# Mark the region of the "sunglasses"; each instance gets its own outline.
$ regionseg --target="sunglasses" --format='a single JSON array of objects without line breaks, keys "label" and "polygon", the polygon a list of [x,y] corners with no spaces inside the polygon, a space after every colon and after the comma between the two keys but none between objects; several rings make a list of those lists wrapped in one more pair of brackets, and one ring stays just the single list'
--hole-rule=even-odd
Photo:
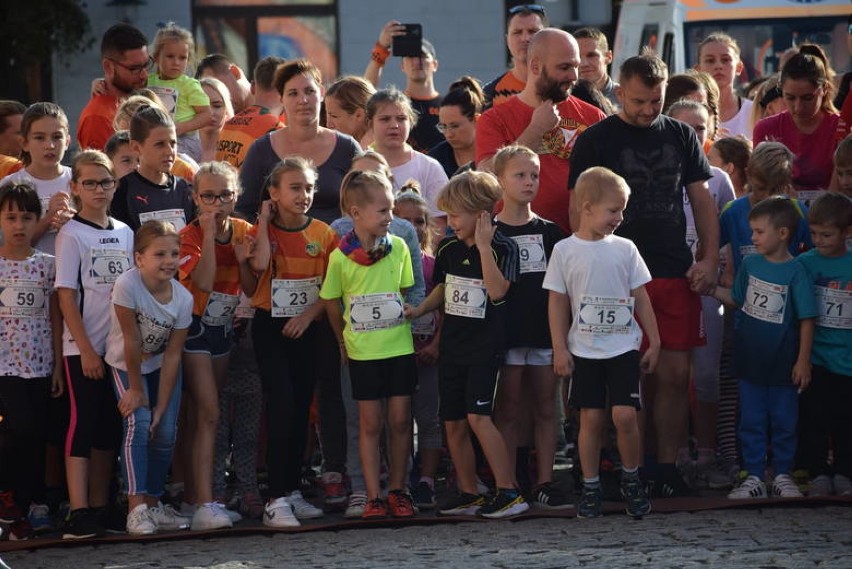
[{"label": "sunglasses", "polygon": [[515,15],[522,12],[533,12],[541,15],[545,15],[545,8],[538,4],[521,4],[513,7],[508,11],[509,15]]}]

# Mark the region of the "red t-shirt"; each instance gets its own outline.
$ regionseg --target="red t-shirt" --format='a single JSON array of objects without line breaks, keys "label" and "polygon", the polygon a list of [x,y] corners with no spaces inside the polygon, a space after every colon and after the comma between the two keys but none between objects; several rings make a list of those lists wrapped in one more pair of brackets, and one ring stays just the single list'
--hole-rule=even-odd
[{"label": "red t-shirt", "polygon": [[81,113],[77,126],[77,138],[80,149],[94,149],[103,150],[109,138],[114,134],[113,121],[120,103],[118,98],[111,95],[97,95],[91,99]]},{"label": "red t-shirt", "polygon": [[[578,137],[588,127],[604,119],[606,115],[598,109],[574,97],[570,97],[556,106],[561,118],[558,125],[544,136],[539,147],[532,149],[539,155],[541,166],[539,192],[532,204],[532,210],[541,217],[557,223],[567,235],[571,233],[569,218],[570,192],[568,188],[569,168],[569,158]],[[502,104],[491,108],[482,115],[477,123],[476,142],[476,163],[491,157],[502,147],[514,143],[530,123],[534,109],[516,96]]]}]

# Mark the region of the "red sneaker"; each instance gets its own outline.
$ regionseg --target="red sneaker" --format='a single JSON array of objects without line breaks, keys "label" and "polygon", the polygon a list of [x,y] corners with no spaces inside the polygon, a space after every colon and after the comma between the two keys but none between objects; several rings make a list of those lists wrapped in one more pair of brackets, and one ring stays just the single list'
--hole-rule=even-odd
[{"label": "red sneaker", "polygon": [[15,502],[13,493],[10,491],[0,492],[0,521],[9,524],[20,520],[22,517],[21,511],[17,506]]},{"label": "red sneaker", "polygon": [[402,490],[391,490],[388,495],[388,508],[392,516],[396,518],[409,518],[414,517],[416,512],[411,494]]},{"label": "red sneaker", "polygon": [[388,508],[387,504],[384,500],[377,498],[368,501],[361,518],[366,520],[371,519],[383,519],[388,517]]},{"label": "red sneaker", "polygon": [[344,477],[340,472],[329,472],[322,473],[321,482],[325,500],[325,504],[329,506],[336,505],[343,505],[346,501],[348,496],[348,492]]}]

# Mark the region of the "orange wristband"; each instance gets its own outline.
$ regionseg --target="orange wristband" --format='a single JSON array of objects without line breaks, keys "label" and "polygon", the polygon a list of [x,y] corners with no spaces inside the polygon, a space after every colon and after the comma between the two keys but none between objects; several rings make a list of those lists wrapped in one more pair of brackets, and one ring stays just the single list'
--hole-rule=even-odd
[{"label": "orange wristband", "polygon": [[379,66],[383,66],[390,55],[390,50],[379,43],[377,41],[371,53],[371,57]]}]

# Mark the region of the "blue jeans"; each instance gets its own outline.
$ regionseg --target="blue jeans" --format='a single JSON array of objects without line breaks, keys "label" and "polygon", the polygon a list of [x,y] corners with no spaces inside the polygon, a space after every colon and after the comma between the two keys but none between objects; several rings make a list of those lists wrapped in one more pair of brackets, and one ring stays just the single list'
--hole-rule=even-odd
[{"label": "blue jeans", "polygon": [[[121,457],[123,474],[128,495],[141,495],[158,496],[162,495],[167,475],[172,459],[177,429],[177,421],[180,404],[182,376],[179,366],[177,380],[168,405],[154,433],[149,434],[152,417],[152,409],[156,406],[160,377],[160,369],[144,375],[142,385],[149,402],[149,407],[139,407],[130,415],[123,418],[123,435],[121,445]],[[113,374],[113,386],[118,400],[129,387],[129,375],[125,372],[111,367]]]},{"label": "blue jeans", "polygon": [[791,474],[797,447],[798,394],[797,386],[762,385],[741,378],[739,382],[740,394],[740,416],[739,435],[742,451],[744,469],[750,474],[763,479],[767,452],[771,442],[773,475]]}]

